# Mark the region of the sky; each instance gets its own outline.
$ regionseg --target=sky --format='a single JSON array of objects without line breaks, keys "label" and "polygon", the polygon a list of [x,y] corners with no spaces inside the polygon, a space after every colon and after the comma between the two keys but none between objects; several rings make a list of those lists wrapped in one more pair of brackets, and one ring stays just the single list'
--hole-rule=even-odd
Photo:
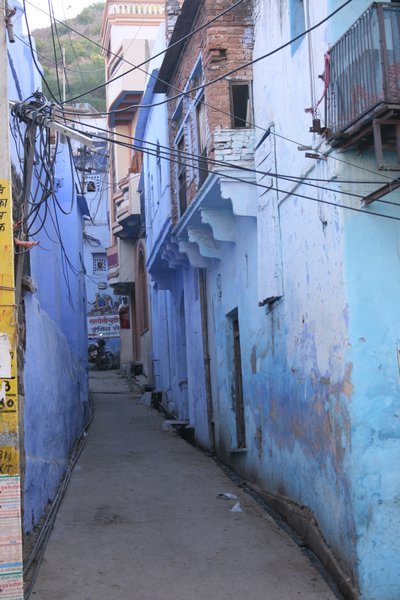
[{"label": "sky", "polygon": [[[52,3],[56,19],[63,20],[67,17],[67,20],[73,18],[82,11],[82,9],[92,4],[96,0],[52,0]],[[30,0],[26,0],[27,14],[30,27],[31,30],[44,27],[48,27],[50,23],[49,17],[35,8],[37,7],[48,13],[49,11],[48,4],[48,0]]]}]

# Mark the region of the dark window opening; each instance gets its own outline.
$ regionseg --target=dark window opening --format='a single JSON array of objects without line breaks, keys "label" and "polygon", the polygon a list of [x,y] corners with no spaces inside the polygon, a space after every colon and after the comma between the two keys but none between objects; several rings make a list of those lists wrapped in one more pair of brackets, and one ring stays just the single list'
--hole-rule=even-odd
[{"label": "dark window opening", "polygon": [[199,60],[190,78],[189,83],[189,90],[193,92],[189,95],[194,98],[199,92],[199,89],[195,89],[201,87],[203,83],[203,75],[202,64],[201,60]]},{"label": "dark window opening", "polygon": [[200,101],[196,108],[197,133],[198,141],[198,152],[199,156],[198,161],[199,178],[198,185],[199,189],[206,179],[208,175],[207,146],[206,112],[204,103]]},{"label": "dark window opening", "polygon": [[187,208],[187,198],[186,181],[185,152],[185,138],[186,137],[182,136],[179,141],[177,145],[178,162],[177,166],[178,172],[178,192],[180,213],[181,217]]},{"label": "dark window opening", "polygon": [[172,122],[174,130],[177,134],[183,122],[184,115],[183,106],[183,100],[181,100],[177,106],[173,114],[172,118]]},{"label": "dark window opening", "polygon": [[200,72],[191,79],[189,89],[191,90],[195,90],[191,93],[191,97],[195,97],[198,92],[200,91],[196,88],[198,88],[202,85],[203,75],[201,70]]},{"label": "dark window opening", "polygon": [[251,92],[249,83],[231,83],[230,85],[231,107],[231,111],[232,119],[231,124],[233,128],[244,128],[252,126],[252,115]]}]

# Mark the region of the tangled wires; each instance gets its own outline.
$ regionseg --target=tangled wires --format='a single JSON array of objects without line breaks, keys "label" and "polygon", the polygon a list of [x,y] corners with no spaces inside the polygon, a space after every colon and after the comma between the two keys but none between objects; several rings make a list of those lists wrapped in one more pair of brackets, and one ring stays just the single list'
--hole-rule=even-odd
[{"label": "tangled wires", "polygon": [[[24,263],[23,257],[33,246],[40,243],[34,239],[42,232],[41,239],[45,236],[60,248],[63,274],[68,290],[70,290],[69,274],[78,275],[84,273],[81,264],[74,265],[67,255],[61,233],[60,215],[68,215],[73,211],[75,196],[75,186],[71,184],[71,195],[70,202],[61,202],[57,196],[60,186],[60,181],[56,176],[56,159],[65,146],[61,141],[61,135],[51,127],[53,106],[41,92],[36,92],[23,102],[15,103],[12,108],[10,125],[19,164],[14,170],[20,174],[21,181],[20,190],[14,195],[13,208],[15,251],[17,255],[17,266]],[[70,182],[76,182],[75,167],[69,140],[67,140],[70,166]]]}]

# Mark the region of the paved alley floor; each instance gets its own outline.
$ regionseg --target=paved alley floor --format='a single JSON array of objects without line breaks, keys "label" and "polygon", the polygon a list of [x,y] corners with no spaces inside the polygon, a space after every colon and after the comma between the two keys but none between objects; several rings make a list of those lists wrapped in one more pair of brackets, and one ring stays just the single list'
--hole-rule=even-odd
[{"label": "paved alley floor", "polygon": [[[32,595],[37,600],[332,600],[336,597],[313,566],[291,539],[252,498],[230,480],[212,460],[171,432],[162,432],[162,415],[137,403],[124,380],[112,372],[91,372],[91,388],[94,394],[96,415],[85,448],[75,469],[56,521]],[[230,512],[235,502],[218,496],[225,492],[236,494],[244,512]]]}]

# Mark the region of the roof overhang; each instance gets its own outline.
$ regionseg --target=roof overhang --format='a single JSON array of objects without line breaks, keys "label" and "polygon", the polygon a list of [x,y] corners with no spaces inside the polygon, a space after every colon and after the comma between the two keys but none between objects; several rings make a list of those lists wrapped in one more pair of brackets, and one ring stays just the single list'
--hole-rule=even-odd
[{"label": "roof overhang", "polygon": [[[120,93],[110,106],[109,111],[109,126],[114,127],[121,124],[125,124],[131,121],[139,107],[143,93],[142,91],[129,91],[125,90]],[[119,112],[112,112],[117,111]]]}]

